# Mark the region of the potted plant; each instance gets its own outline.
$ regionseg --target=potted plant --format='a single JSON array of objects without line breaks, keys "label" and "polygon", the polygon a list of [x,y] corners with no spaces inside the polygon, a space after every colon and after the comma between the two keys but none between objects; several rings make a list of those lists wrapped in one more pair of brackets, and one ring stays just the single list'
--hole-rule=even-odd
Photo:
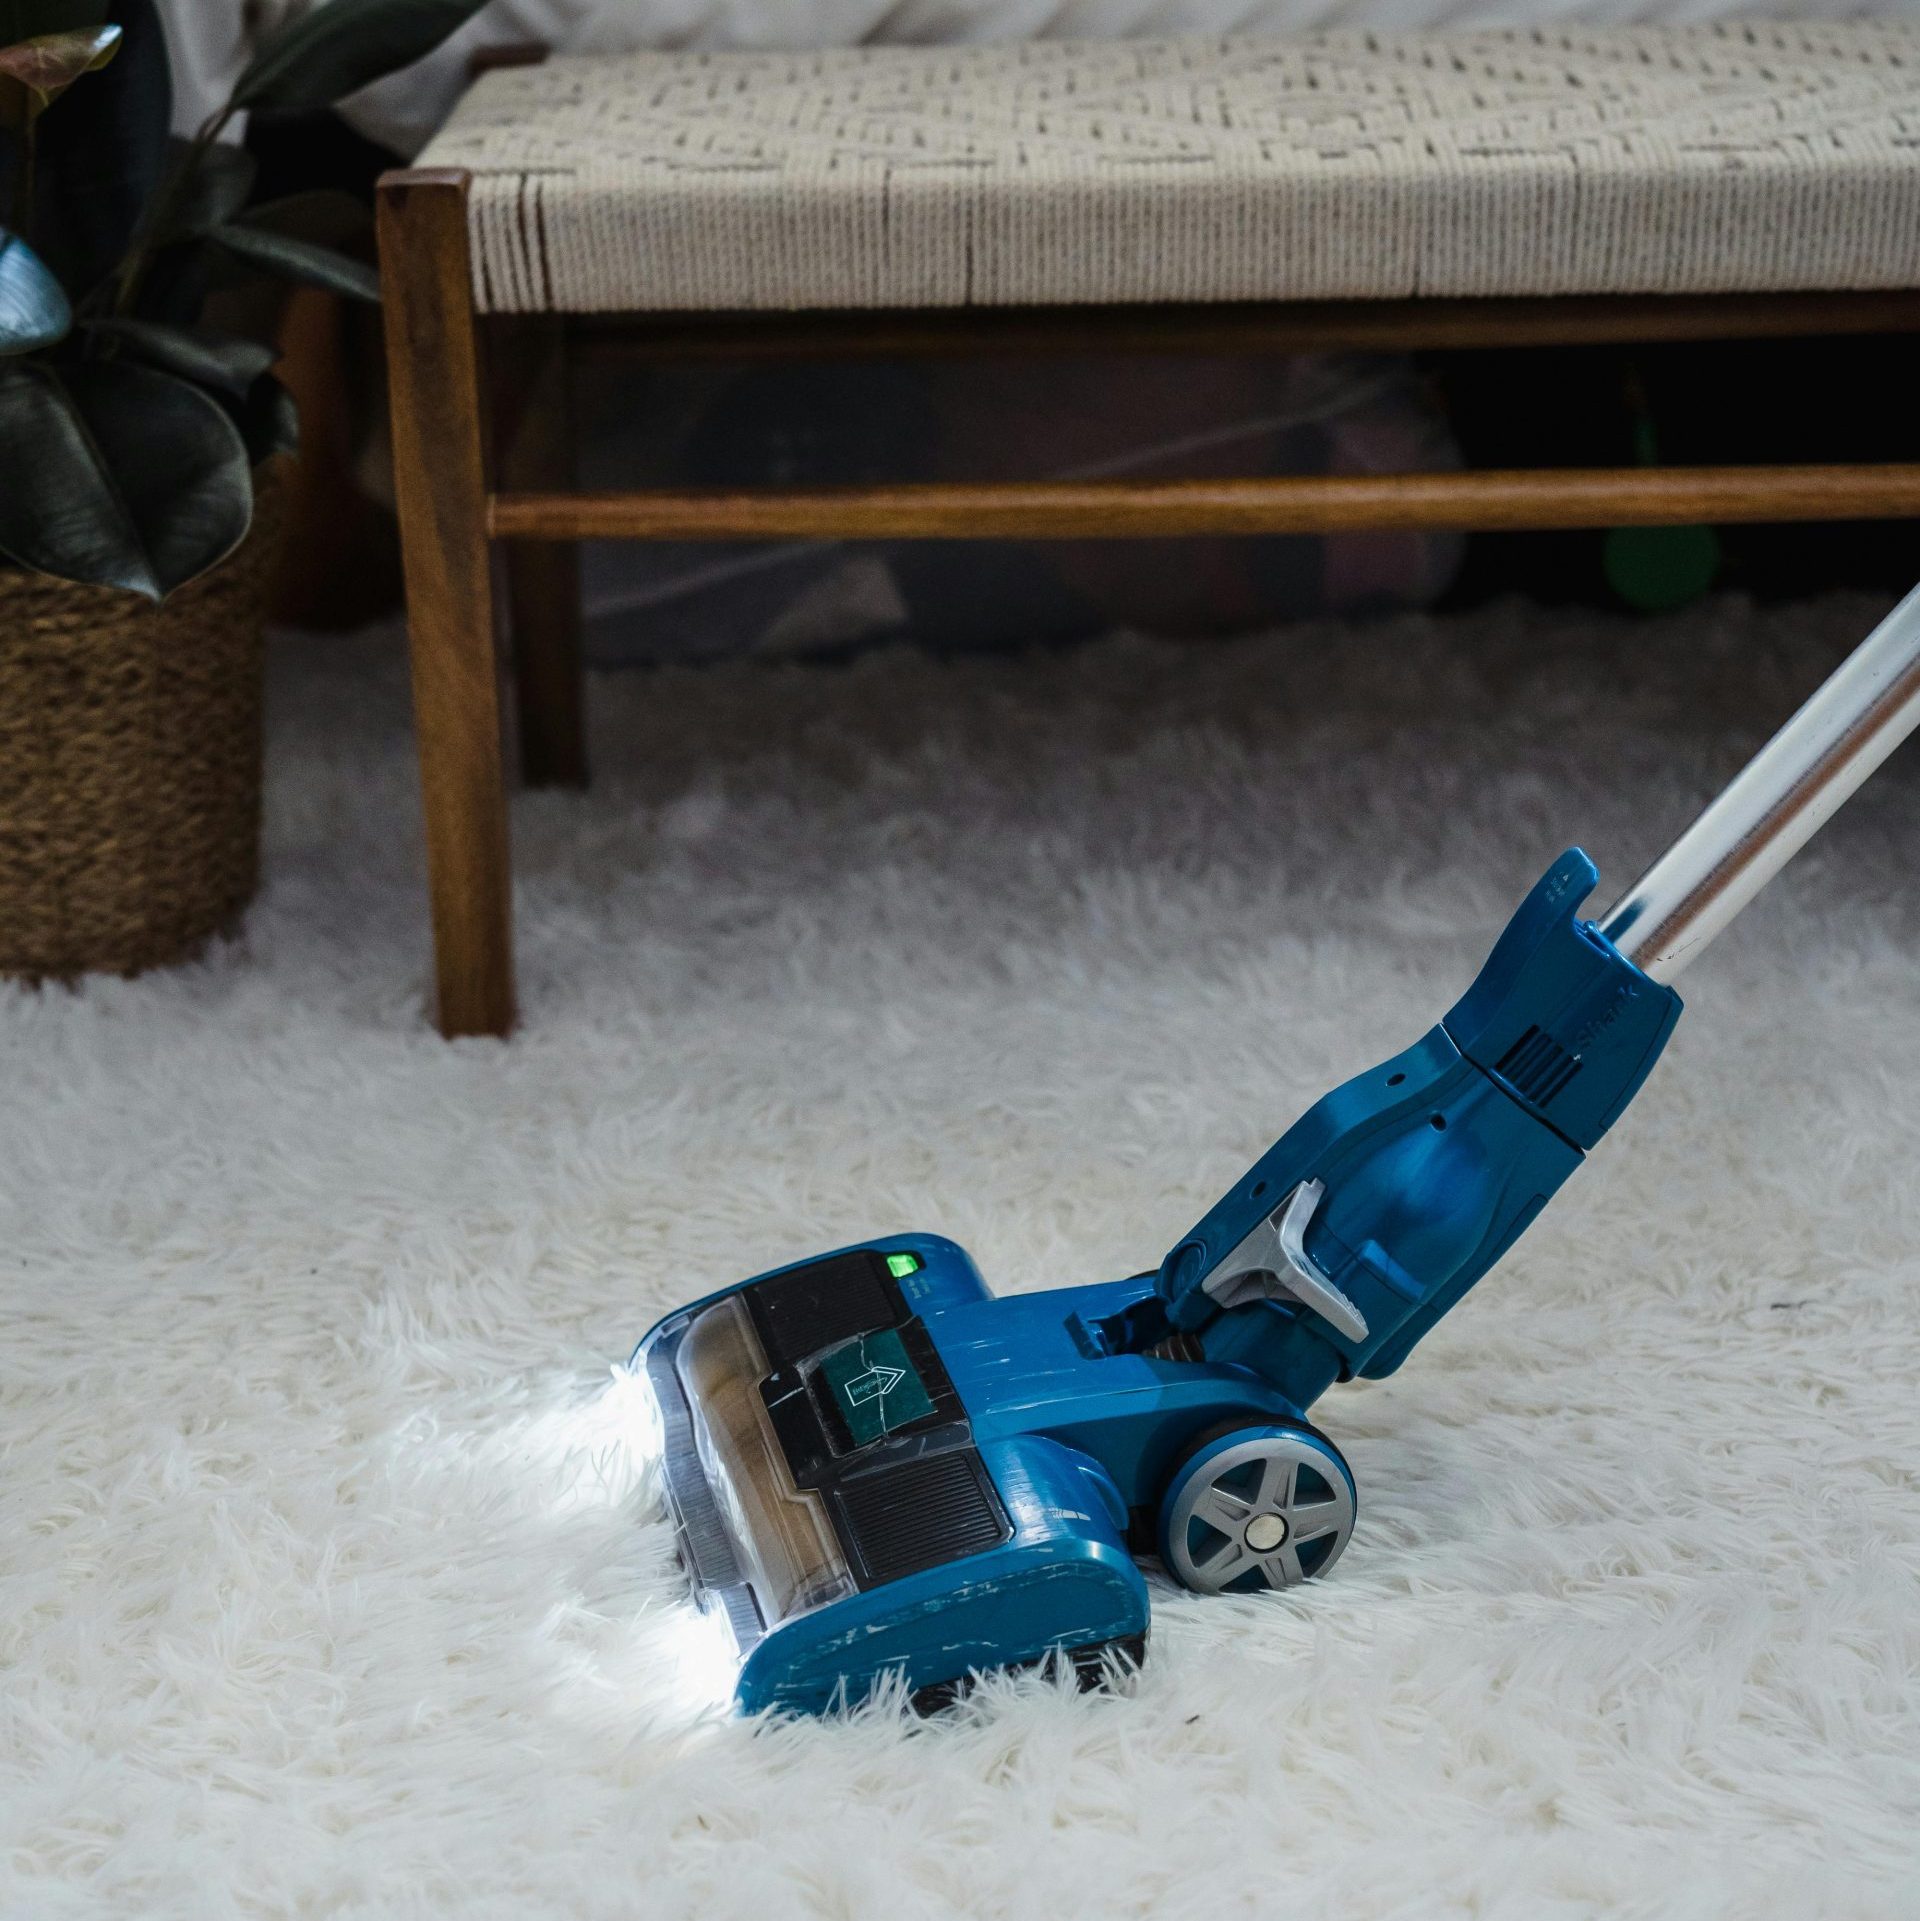
[{"label": "potted plant", "polygon": [[275,458],[293,449],[297,424],[267,343],[209,323],[209,302],[254,275],[312,282],[362,300],[378,298],[373,269],[338,245],[364,210],[329,193],[258,205],[251,158],[227,137],[240,114],[312,111],[423,55],[475,11],[479,0],[327,0],[265,38],[221,109],[189,139],[172,134],[168,51],[153,0],[0,0],[0,971],[37,976],[138,968],[183,955],[237,916],[255,887],[259,805],[261,628],[273,551]]}]

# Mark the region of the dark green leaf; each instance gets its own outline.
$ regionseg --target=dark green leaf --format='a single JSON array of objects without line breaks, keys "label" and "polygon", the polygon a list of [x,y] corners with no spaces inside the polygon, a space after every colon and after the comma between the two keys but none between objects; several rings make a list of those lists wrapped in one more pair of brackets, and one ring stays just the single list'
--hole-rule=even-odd
[{"label": "dark green leaf", "polygon": [[203,326],[184,327],[126,318],[106,318],[83,323],[88,335],[115,343],[122,352],[146,364],[205,386],[244,396],[278,359],[278,349],[253,339]]},{"label": "dark green leaf", "polygon": [[97,26],[109,13],[108,0],[0,0],[0,46],[9,46],[35,37]]},{"label": "dark green leaf", "polygon": [[53,344],[66,335],[72,321],[69,303],[57,280],[24,241],[0,228],[0,356],[22,353]]},{"label": "dark green leaf", "polygon": [[178,138],[170,143],[171,165],[182,170],[176,191],[164,196],[167,205],[153,210],[144,237],[152,244],[164,244],[182,238],[203,237],[240,212],[252,190],[257,170],[255,160],[241,145],[217,140],[202,146]]},{"label": "dark green leaf", "polygon": [[421,60],[477,11],[483,0],[328,0],[269,35],[237,82],[231,97],[233,106],[265,111],[295,112],[324,108],[386,74]]},{"label": "dark green leaf", "polygon": [[115,360],[78,364],[59,377],[41,364],[22,361],[0,366],[0,552],[18,565],[64,578],[161,597],[222,559],[243,537],[252,514],[251,468],[244,439],[222,408],[197,388],[163,373]]},{"label": "dark green leaf", "polygon": [[108,25],[44,35],[0,48],[0,118],[17,125],[29,124],[82,75],[108,64],[119,47],[123,32],[118,26]]},{"label": "dark green leaf", "polygon": [[249,223],[232,223],[219,229],[212,238],[222,247],[251,264],[293,280],[315,285],[352,297],[378,303],[379,281],[375,268],[341,253]]},{"label": "dark green leaf", "polygon": [[158,598],[158,585],[125,502],[63,386],[49,369],[32,361],[0,364],[0,554],[22,567],[90,584],[125,588]]},{"label": "dark green leaf", "polygon": [[108,67],[72,92],[39,126],[34,235],[50,265],[77,301],[117,268],[167,163],[172,108],[171,81],[166,41],[152,0],[117,0],[111,11],[123,30],[121,51]]},{"label": "dark green leaf", "polygon": [[154,370],[104,361],[72,369],[67,383],[127,500],[163,595],[225,558],[245,535],[252,513],[251,467],[243,440],[216,402],[188,383]]}]

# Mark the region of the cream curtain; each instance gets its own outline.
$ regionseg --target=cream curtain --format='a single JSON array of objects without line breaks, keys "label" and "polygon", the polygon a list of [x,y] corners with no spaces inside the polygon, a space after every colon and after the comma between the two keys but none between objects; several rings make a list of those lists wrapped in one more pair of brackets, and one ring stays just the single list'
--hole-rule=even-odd
[{"label": "cream curtain", "polygon": [[[469,59],[478,47],[532,42],[575,53],[690,47],[789,48],[854,44],[864,40],[934,43],[1055,37],[1092,38],[1227,31],[1278,32],[1316,26],[1401,27],[1647,22],[1664,24],[1744,16],[1764,18],[1920,17],[1920,0],[493,0],[479,15],[420,67],[379,82],[347,104],[346,115],[361,131],[409,158],[423,146],[464,89]],[[326,0],[160,0],[175,58],[177,125],[188,129],[223,99],[254,35],[291,14]]]}]

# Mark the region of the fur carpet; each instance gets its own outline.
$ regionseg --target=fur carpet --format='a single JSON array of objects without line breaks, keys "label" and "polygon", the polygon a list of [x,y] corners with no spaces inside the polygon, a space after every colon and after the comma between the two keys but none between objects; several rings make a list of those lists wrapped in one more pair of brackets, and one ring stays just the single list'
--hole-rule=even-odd
[{"label": "fur carpet", "polygon": [[1610,1916],[1910,1915],[1920,1911],[1920,750],[1908,750],[1684,982],[1692,1008],[1642,1101],[1511,1258],[1390,1382],[1335,1390],[1319,1410],[1359,1475],[1360,1530],[1329,1581],[1280,1598],[1205,1601],[1157,1587],[1154,1653],[1129,1692],[1079,1699],[1042,1680],[1000,1681],[932,1723],[881,1708],[822,1723],[728,1720],[607,1370],[670,1303],[815,1248],[916,1224],[954,1234],[1009,1291],[1148,1266],[1305,1103],[1422,1031],[1453,999],[1531,879],[1577,838],[1620,888],[1883,608],[1847,599],[1759,613],[1736,601],[1649,624],[1521,609],[1178,649],[1123,638],[1071,656],[936,663],[894,652],[839,670],[749,666],[596,687],[597,790],[516,802],[525,1028],[511,1044],[441,1044],[423,1019],[425,921],[404,686],[394,638],[284,648],[275,668],[266,887],[242,940],[182,972],[73,990],[0,990],[0,1912],[10,1917],[733,1917]]}]

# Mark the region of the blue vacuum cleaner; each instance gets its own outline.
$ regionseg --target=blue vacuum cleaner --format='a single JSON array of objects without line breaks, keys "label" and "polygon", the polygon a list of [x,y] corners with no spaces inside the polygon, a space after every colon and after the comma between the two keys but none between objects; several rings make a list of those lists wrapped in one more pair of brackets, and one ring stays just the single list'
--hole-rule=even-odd
[{"label": "blue vacuum cleaner", "polygon": [[1331,1091],[1301,1117],[1147,1273],[1112,1283],[995,1298],[962,1248],[931,1234],[894,1235],[768,1272],[670,1313],[640,1341],[631,1366],[658,1402],[666,1494],[698,1605],[722,1620],[740,1659],[735,1696],[742,1709],[816,1710],[862,1698],[886,1675],[934,1701],[981,1671],[1060,1660],[1090,1679],[1143,1657],[1150,1620],[1142,1557],[1200,1593],[1254,1593],[1326,1575],[1355,1528],[1357,1483],[1338,1447],[1307,1416],[1336,1382],[1385,1376],[1506,1252],[1614,1123],[1647,1079],[1682,1011],[1672,982],[1920,720],[1920,589],[1915,589],[1602,922],[1580,918],[1599,871],[1578,848],[1564,853],[1526,896],[1466,994],[1415,1044]]}]

